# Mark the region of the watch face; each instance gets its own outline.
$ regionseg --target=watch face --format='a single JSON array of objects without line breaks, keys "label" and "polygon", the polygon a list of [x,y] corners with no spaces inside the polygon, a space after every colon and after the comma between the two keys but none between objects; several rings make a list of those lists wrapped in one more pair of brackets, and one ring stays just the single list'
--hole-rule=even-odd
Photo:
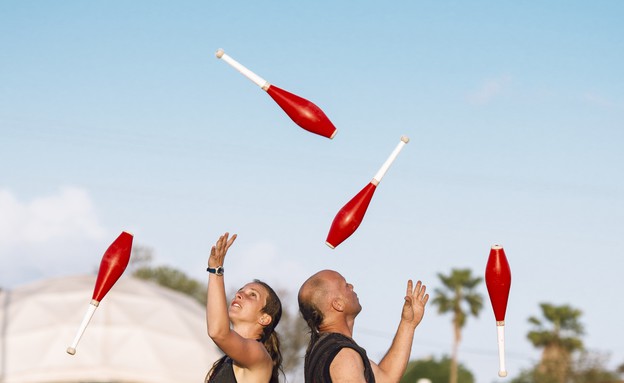
[{"label": "watch face", "polygon": [[223,275],[224,269],[224,268],[220,266],[215,269],[215,274],[218,275]]}]

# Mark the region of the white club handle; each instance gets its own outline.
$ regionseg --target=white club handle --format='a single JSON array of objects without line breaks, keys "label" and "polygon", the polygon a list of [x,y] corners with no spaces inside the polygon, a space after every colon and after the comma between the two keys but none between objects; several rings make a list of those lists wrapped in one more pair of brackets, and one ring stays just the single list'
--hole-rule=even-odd
[{"label": "white club handle", "polygon": [[94,313],[100,303],[96,300],[92,300],[85,315],[76,335],[71,345],[66,350],[68,354],[73,355],[76,353],[76,349],[79,342]]},{"label": "white club handle", "polygon": [[223,60],[257,85],[266,91],[269,88],[270,84],[264,79],[248,69],[225,53],[223,49],[218,49],[216,53],[216,57]]},{"label": "white club handle", "polygon": [[499,364],[499,371],[498,373],[499,377],[506,377],[507,373],[505,363],[505,350],[504,325],[504,321],[502,322],[497,322],[497,340],[498,344]]},{"label": "white club handle", "polygon": [[406,136],[402,136],[399,143],[382,166],[378,171],[373,178],[371,182],[376,186],[380,183],[385,174],[392,164],[398,155],[405,145],[409,142],[409,138]]}]

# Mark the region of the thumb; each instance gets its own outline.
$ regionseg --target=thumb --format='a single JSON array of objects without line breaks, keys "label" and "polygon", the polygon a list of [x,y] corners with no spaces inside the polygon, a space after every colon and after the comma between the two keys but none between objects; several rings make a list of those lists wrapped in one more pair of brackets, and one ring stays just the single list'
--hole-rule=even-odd
[{"label": "thumb", "polygon": [[412,305],[413,301],[412,297],[408,296],[407,295],[404,299],[404,304],[403,308],[406,309],[410,308]]}]

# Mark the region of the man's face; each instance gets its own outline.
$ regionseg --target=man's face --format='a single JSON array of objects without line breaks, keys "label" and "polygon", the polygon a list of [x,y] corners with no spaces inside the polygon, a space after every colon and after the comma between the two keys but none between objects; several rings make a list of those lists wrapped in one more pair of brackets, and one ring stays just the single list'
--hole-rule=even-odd
[{"label": "man's face", "polygon": [[345,313],[355,316],[360,312],[362,308],[360,304],[359,299],[356,293],[355,293],[353,285],[347,282],[345,278],[341,274],[334,272],[332,279],[333,285],[338,296],[344,300],[345,304]]}]

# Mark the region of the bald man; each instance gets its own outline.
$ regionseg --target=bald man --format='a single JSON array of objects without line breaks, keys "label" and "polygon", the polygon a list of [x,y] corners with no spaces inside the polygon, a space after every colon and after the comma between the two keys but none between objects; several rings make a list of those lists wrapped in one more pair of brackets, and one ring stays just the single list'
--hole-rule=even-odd
[{"label": "bald man", "polygon": [[365,382],[369,383],[398,382],[404,373],[409,359],[415,330],[422,319],[429,296],[426,292],[426,287],[419,280],[414,287],[413,282],[409,279],[400,322],[395,336],[388,352],[378,364],[368,359],[365,351],[352,338],[354,322],[362,308],[351,284],[338,272],[331,270],[323,270],[310,277],[299,290],[298,298],[300,311],[311,330],[311,339],[306,353],[304,371],[306,383],[353,382]]}]

